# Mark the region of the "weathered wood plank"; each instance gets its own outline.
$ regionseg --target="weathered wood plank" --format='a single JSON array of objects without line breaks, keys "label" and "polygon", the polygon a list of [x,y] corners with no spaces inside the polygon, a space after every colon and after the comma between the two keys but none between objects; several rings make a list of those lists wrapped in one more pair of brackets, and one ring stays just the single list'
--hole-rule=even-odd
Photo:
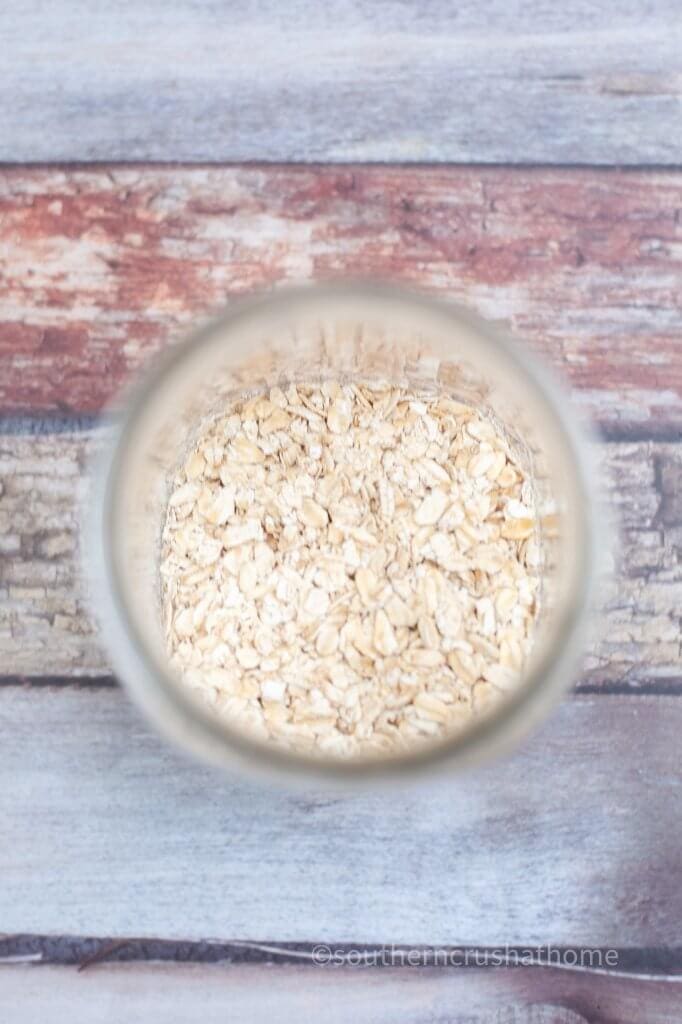
[{"label": "weathered wood plank", "polygon": [[296,0],[283,7],[274,0],[256,5],[240,0],[225,10],[191,0],[149,0],[141,5],[121,0],[96,8],[86,0],[55,5],[28,0],[3,18],[3,73],[0,83],[0,159],[5,161],[104,160],[216,160],[532,162],[680,164],[681,160],[680,121],[682,20],[677,0],[621,0],[616,8],[605,0],[578,0],[569,6],[463,2],[418,4],[335,1],[331,6]]},{"label": "weathered wood plank", "polygon": [[159,936],[190,939],[276,937],[281,941],[509,945],[662,946],[678,942],[682,893],[675,883],[682,828],[677,748],[682,722],[682,700],[665,697],[581,697],[565,702],[547,725],[512,758],[461,778],[408,790],[344,795],[293,794],[229,781],[216,772],[193,765],[151,734],[120,690],[6,688],[0,692],[4,755],[0,763],[0,803],[5,841],[0,916],[4,932]]},{"label": "weathered wood plank", "polygon": [[679,1019],[680,986],[673,983],[581,975],[535,969],[443,971],[285,968],[185,965],[135,964],[100,967],[79,974],[70,968],[19,966],[2,968],[2,1007],[13,1010],[22,1024],[42,1024],[47,1019],[104,1024],[131,1018],[167,1024],[184,1024],[189,1019],[201,1019],[204,1024],[224,1024],[225,1020],[264,1021],[291,1024],[323,1018],[329,1024],[346,1024],[352,1018],[377,1024],[425,1024],[436,1021],[451,1024],[669,1024]]},{"label": "weathered wood plank", "polygon": [[80,563],[79,539],[87,505],[86,465],[104,441],[104,430],[84,433],[38,436],[0,436],[0,647],[3,673],[44,673],[49,666],[49,672],[99,672],[107,667],[96,640],[95,629],[87,604]]},{"label": "weathered wood plank", "polygon": [[670,437],[682,430],[682,309],[678,300],[682,275],[682,173],[655,173],[462,168],[145,168],[81,170],[5,169],[0,172],[0,276],[4,284],[0,324],[0,410],[95,412],[147,357],[235,294],[288,281],[348,275],[386,276],[452,296],[492,318],[509,321],[573,386],[577,398],[613,436]]},{"label": "weathered wood plank", "polygon": [[[0,435],[0,649],[3,674],[96,675],[110,671],[87,607],[78,552],[79,525],[87,509],[88,494],[85,467],[107,436],[103,427],[86,431],[38,436]],[[637,686],[679,684],[681,680],[682,538],[682,445],[655,443],[631,443],[603,445],[601,455],[607,492],[621,521],[623,541],[620,563],[613,580],[603,589],[603,632],[585,664],[582,680],[585,685],[618,684]]]}]

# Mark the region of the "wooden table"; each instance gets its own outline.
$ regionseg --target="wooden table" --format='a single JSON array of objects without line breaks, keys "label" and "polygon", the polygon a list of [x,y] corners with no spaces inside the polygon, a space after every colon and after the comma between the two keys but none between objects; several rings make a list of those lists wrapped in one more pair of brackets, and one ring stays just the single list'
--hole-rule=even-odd
[{"label": "wooden table", "polygon": [[[0,890],[0,1009],[3,1021],[233,1020],[584,1024],[670,1024],[682,1018],[681,640],[682,600],[682,14],[677,0],[552,4],[359,2],[216,5],[187,0],[46,5],[30,0],[1,18],[0,203],[0,648],[2,883]],[[574,401],[599,423],[601,466],[622,530],[621,557],[602,603],[603,633],[587,657],[575,693],[512,758],[465,777],[413,791],[346,796],[278,793],[203,769],[168,747],[142,721],[112,677],[91,616],[78,562],[79,526],[89,499],[88,462],[107,436],[101,408],[150,356],[234,295],[280,283],[345,275],[385,276],[456,298],[489,317],[509,322],[571,384]],[[547,946],[617,952],[618,965],[604,969],[470,967],[405,965],[405,949],[512,948]],[[346,966],[314,967],[313,950],[327,944]],[[377,967],[352,967],[359,949]]]}]

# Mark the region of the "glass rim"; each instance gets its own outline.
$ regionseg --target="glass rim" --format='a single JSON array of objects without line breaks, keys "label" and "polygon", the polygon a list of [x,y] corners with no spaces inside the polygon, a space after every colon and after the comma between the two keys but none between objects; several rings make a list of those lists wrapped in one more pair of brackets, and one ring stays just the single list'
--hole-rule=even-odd
[{"label": "glass rim", "polygon": [[[566,396],[542,365],[504,328],[447,299],[385,283],[347,280],[279,288],[276,292],[254,294],[234,300],[222,314],[158,355],[128,390],[124,407],[118,412],[116,434],[95,467],[95,498],[84,550],[87,574],[91,576],[96,613],[105,631],[105,641],[117,673],[133,698],[162,731],[206,760],[274,777],[342,783],[382,778],[404,779],[429,769],[464,766],[506,751],[535,725],[570,686],[574,664],[580,654],[598,574],[598,552],[597,489],[585,433],[567,407]],[[552,626],[553,637],[521,683],[500,705],[462,731],[398,755],[342,759],[301,755],[237,732],[183,688],[155,654],[126,599],[115,512],[129,452],[146,405],[200,349],[229,342],[228,334],[243,322],[281,309],[302,308],[327,299],[335,301],[383,299],[417,312],[439,313],[453,323],[474,330],[493,355],[503,356],[519,372],[554,425],[569,462],[578,499],[576,506],[581,519],[574,526],[578,540],[573,591]]]}]

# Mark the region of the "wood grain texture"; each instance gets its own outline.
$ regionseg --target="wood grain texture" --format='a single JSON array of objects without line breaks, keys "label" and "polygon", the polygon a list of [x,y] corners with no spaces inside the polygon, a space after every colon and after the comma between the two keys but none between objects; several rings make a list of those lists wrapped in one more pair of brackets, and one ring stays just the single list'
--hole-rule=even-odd
[{"label": "wood grain texture", "polygon": [[187,965],[135,965],[99,967],[80,974],[69,968],[24,966],[2,967],[3,1005],[7,1024],[42,1024],[46,1019],[68,1020],[74,1024],[119,1024],[122,1018],[180,1024],[200,1018],[203,1024],[223,1024],[227,1021],[290,1024],[323,1019],[329,1024],[345,1024],[354,1018],[370,1024],[672,1024],[679,1019],[680,985],[569,974],[563,972],[528,969],[445,971],[348,970],[318,970],[303,967],[269,968]]},{"label": "wood grain texture", "polygon": [[5,841],[0,916],[4,932],[184,938],[238,938],[306,942],[510,945],[661,946],[678,943],[682,893],[675,883],[682,834],[682,812],[677,750],[682,721],[682,700],[665,697],[581,697],[565,702],[548,723],[512,759],[462,777],[409,789],[344,796],[287,793],[236,782],[184,760],[146,728],[120,690],[5,688],[0,693],[3,751],[0,767],[0,803]]},{"label": "wood grain texture", "polygon": [[115,0],[102,7],[85,0],[51,5],[29,0],[3,12],[3,73],[0,79],[0,159],[5,161],[162,160],[279,160],[626,163],[679,164],[682,160],[680,124],[682,16],[677,0],[622,0],[616,7],[607,0],[577,0],[572,5],[506,3],[502,0],[415,3],[338,0],[320,6],[312,0],[216,3]]},{"label": "wood grain texture", "polygon": [[[88,508],[87,465],[108,437],[104,427],[85,431],[37,436],[0,435],[0,649],[3,674],[90,676],[110,671],[89,612],[78,550],[80,528]],[[682,445],[655,443],[606,444],[600,449],[604,481],[622,528],[622,549],[618,569],[602,594],[603,621],[600,638],[586,660],[581,682],[588,685],[677,686],[681,683],[682,585],[682,505]]]},{"label": "wood grain texture", "polygon": [[491,318],[507,321],[572,384],[576,398],[612,436],[671,438],[682,433],[682,311],[679,300],[682,277],[682,173],[657,173],[461,168],[144,168],[79,170],[5,169],[0,172],[0,411],[11,412],[96,412],[147,358],[234,295],[287,282],[347,275],[390,277],[458,299]]}]

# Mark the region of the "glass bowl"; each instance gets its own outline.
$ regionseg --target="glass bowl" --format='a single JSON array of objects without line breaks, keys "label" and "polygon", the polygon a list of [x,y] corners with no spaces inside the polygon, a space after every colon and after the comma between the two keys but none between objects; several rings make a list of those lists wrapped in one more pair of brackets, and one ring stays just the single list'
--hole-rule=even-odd
[{"label": "glass bowl", "polygon": [[[221,317],[169,349],[153,365],[131,391],[117,418],[115,436],[99,465],[86,568],[94,578],[96,607],[114,668],[138,704],[161,730],[197,754],[230,768],[269,773],[271,777],[348,782],[382,777],[404,779],[426,770],[452,770],[507,750],[533,727],[569,685],[582,644],[595,581],[598,546],[595,484],[587,456],[588,448],[566,396],[518,343],[503,329],[454,304],[389,286],[350,283],[302,287],[233,303]],[[521,682],[488,714],[461,731],[405,755],[342,761],[296,754],[250,738],[212,713],[179,679],[169,662],[163,633],[159,569],[161,535],[171,479],[203,421],[223,410],[231,399],[278,385],[329,378],[373,380],[445,391],[458,400],[477,407],[499,427],[532,480],[539,507],[547,512],[541,543],[543,553],[542,592],[535,643]]]}]

